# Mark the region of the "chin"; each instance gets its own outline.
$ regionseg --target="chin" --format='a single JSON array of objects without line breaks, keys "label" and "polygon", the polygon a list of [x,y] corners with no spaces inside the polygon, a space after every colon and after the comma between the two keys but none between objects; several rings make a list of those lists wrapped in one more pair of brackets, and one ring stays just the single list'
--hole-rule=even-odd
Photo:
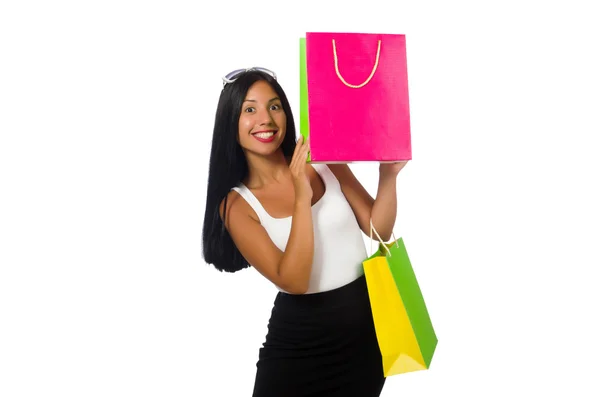
[{"label": "chin", "polygon": [[272,155],[276,153],[280,150],[280,145],[275,146],[275,145],[269,148],[263,147],[249,147],[245,149],[246,152],[251,153],[255,155],[266,157]]}]

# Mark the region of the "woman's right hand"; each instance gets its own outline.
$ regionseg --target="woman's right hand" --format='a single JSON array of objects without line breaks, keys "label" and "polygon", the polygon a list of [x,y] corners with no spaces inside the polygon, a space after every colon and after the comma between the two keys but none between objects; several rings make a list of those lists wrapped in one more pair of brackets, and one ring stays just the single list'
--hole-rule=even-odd
[{"label": "woman's right hand", "polygon": [[296,145],[289,167],[292,175],[296,200],[306,200],[310,203],[312,199],[313,193],[309,178],[306,172],[306,162],[310,146],[308,141],[301,135]]}]

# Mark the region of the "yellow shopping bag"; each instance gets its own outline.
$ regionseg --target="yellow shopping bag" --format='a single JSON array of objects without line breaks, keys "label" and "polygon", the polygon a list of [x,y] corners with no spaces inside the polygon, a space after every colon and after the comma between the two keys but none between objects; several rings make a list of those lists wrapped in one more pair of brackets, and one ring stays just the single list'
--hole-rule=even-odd
[{"label": "yellow shopping bag", "polygon": [[362,263],[367,283],[368,291],[376,333],[383,360],[384,377],[409,372],[428,369],[430,365],[438,340],[433,327],[402,238],[388,244],[383,242],[371,224],[371,231],[375,233],[380,241],[380,245],[378,251]]}]

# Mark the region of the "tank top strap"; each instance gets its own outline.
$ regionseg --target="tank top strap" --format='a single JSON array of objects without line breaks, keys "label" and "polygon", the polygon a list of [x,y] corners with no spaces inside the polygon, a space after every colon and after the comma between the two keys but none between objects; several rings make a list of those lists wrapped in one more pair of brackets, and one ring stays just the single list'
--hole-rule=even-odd
[{"label": "tank top strap", "polygon": [[256,213],[259,219],[261,224],[264,224],[265,220],[270,218],[269,214],[266,211],[260,202],[256,197],[244,184],[240,184],[239,186],[231,188],[240,194],[246,201]]}]

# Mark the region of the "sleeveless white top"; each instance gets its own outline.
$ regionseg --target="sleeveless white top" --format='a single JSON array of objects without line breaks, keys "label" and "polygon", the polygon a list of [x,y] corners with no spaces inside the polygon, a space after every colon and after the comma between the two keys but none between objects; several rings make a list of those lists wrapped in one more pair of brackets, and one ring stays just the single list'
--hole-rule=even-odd
[{"label": "sleeveless white top", "polygon": [[[326,164],[312,164],[324,182],[325,188],[325,193],[312,207],[314,235],[314,254],[309,286],[306,294],[328,291],[348,284],[364,274],[362,263],[366,258],[367,253],[361,230],[353,212],[342,191],[339,182]],[[256,213],[261,223],[273,242],[281,251],[285,251],[291,228],[292,217],[280,218],[274,218],[269,215],[256,197],[243,183],[234,188],[248,203]],[[283,290],[276,286],[281,292],[288,292]]]}]

